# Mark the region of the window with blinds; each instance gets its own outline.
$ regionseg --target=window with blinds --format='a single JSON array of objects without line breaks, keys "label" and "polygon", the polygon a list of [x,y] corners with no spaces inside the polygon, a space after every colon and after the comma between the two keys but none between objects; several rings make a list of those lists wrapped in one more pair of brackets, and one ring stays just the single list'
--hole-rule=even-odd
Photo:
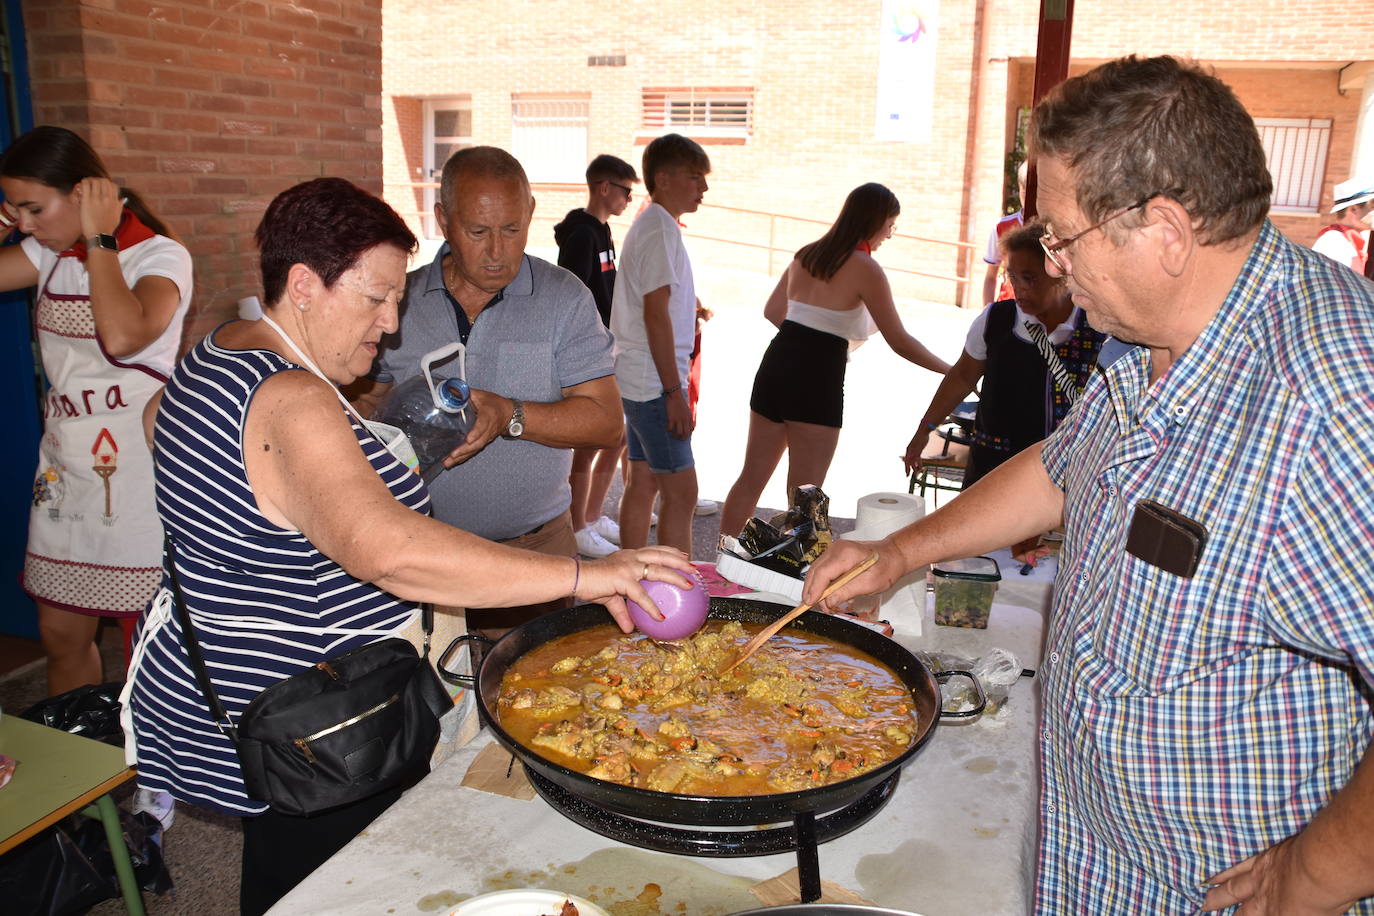
[{"label": "window with blinds", "polygon": [[712,88],[689,87],[685,88],[647,88],[642,91],[642,130],[655,134],[674,132],[696,136],[748,137],[752,131],[753,105],[753,88]]},{"label": "window with blinds", "polygon": [[512,153],[522,165],[532,183],[584,183],[588,157],[589,98],[556,97],[512,96]]},{"label": "window with blinds", "polygon": [[1260,134],[1274,186],[1271,207],[1276,210],[1311,213],[1319,209],[1323,188],[1332,121],[1328,119],[1256,118],[1255,122]]}]

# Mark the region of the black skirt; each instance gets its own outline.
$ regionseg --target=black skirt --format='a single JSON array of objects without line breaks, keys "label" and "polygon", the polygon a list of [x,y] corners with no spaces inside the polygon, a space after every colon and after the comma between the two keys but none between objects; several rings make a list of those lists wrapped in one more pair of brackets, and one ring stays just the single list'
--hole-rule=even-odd
[{"label": "black skirt", "polygon": [[848,354],[848,340],[789,320],[784,322],[765,352],[755,377],[750,404],[754,412],[773,422],[803,422],[839,428],[843,421],[843,393]]}]

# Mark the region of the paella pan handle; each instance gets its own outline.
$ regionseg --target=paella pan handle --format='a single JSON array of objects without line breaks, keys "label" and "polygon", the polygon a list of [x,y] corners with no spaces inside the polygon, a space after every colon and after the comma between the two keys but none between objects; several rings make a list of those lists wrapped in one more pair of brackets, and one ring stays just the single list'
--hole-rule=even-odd
[{"label": "paella pan handle", "polygon": [[447,670],[447,665],[461,645],[468,642],[483,642],[488,649],[495,644],[493,640],[481,635],[468,633],[455,637],[439,658],[436,666],[437,672],[443,681],[453,685],[473,689],[475,684],[475,673],[469,674],[462,674]]},{"label": "paella pan handle", "polygon": [[977,701],[974,707],[968,710],[960,711],[940,711],[940,718],[969,718],[982,714],[986,704],[986,696],[979,681],[971,672],[966,670],[951,669],[933,673],[936,680],[943,685],[950,677],[959,676],[968,678],[972,684]]}]

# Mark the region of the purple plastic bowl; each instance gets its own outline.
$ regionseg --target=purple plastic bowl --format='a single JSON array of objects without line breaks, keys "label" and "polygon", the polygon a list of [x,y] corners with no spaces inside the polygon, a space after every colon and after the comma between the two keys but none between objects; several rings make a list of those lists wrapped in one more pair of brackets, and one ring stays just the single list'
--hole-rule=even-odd
[{"label": "purple plastic bowl", "polygon": [[694,587],[689,590],[684,590],[670,583],[653,580],[640,580],[643,586],[664,616],[664,620],[660,621],[654,619],[634,601],[628,599],[627,604],[632,620],[638,630],[657,640],[677,640],[687,638],[696,632],[706,620],[709,610],[709,596],[704,582],[698,573],[693,573]]}]

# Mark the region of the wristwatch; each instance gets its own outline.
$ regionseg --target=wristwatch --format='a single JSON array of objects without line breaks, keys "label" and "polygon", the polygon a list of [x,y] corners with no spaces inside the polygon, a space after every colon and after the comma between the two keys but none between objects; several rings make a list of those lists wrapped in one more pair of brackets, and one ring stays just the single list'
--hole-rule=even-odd
[{"label": "wristwatch", "polygon": [[117,241],[114,235],[102,233],[90,236],[87,240],[88,249],[99,248],[111,251],[118,252],[118,246]]},{"label": "wristwatch", "polygon": [[523,434],[525,429],[525,416],[523,402],[517,399],[511,399],[513,404],[513,411],[504,436],[510,439],[520,438]]}]

